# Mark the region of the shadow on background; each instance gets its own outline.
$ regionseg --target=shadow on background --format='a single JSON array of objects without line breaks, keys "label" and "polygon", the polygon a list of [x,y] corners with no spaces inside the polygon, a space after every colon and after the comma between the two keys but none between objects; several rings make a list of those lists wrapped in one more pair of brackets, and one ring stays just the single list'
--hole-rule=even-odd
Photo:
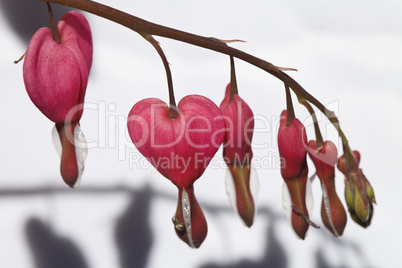
[{"label": "shadow on background", "polygon": [[146,267],[147,262],[152,245],[153,240],[152,233],[150,226],[149,215],[151,199],[153,195],[149,186],[146,186],[135,193],[132,194],[133,200],[123,215],[118,219],[116,227],[115,236],[116,242],[118,249],[121,266],[123,268]]},{"label": "shadow on background", "polygon": [[[49,187],[6,189],[0,189],[0,200],[11,198],[29,198],[34,196],[82,194],[87,195],[104,195],[115,194],[128,195],[132,200],[125,211],[116,222],[115,231],[115,240],[121,268],[146,267],[154,241],[150,221],[151,201],[156,197],[175,202],[176,198],[163,192],[156,191],[148,186],[138,189],[130,189],[125,186],[105,187],[83,187],[76,191],[72,191],[64,187],[57,188]],[[85,268],[89,267],[84,255],[74,241],[56,234],[48,225],[36,218],[29,218],[26,224],[26,232],[27,240],[33,256],[36,268],[65,268],[69,267],[80,268]],[[258,260],[243,259],[237,262],[222,265],[212,262],[206,263],[200,268],[260,268],[264,267],[285,268],[289,266],[287,253],[280,240],[276,236],[276,228],[284,223],[284,216],[273,211],[268,207],[260,207],[258,214],[262,214],[268,221],[267,231],[263,235],[267,238],[264,250],[264,257]],[[352,254],[361,265],[360,267],[371,267],[365,255],[357,241],[346,241],[333,238],[326,230],[322,230],[322,244],[335,246],[338,259],[343,260],[347,251]],[[319,247],[315,252],[310,252],[314,255],[316,268],[345,268],[350,266],[344,262],[336,266],[327,259],[323,248]],[[203,209],[214,215],[231,211],[229,206],[203,205]]]},{"label": "shadow on background", "polygon": [[[45,2],[41,2],[32,0],[0,0],[0,7],[2,15],[6,18],[13,30],[19,37],[23,43],[27,46],[30,40],[33,35],[39,28],[44,27],[49,27],[47,7]],[[51,6],[57,22],[65,13],[73,9],[71,8],[55,4]]]},{"label": "shadow on background", "polygon": [[83,255],[76,245],[70,240],[66,238],[58,236],[52,231],[50,227],[45,224],[37,218],[32,218],[27,221],[26,228],[26,232],[29,245],[34,257],[35,267],[40,268],[72,268],[70,267],[79,268],[87,268],[87,265]]},{"label": "shadow on background", "polygon": [[275,268],[285,268],[288,266],[286,254],[284,249],[281,244],[278,240],[275,235],[275,226],[281,222],[277,217],[268,211],[263,209],[265,213],[269,215],[268,220],[271,223],[268,225],[268,229],[265,235],[267,238],[267,242],[264,251],[264,257],[259,260],[242,260],[234,263],[230,263],[225,265],[220,265],[212,263],[206,264],[200,267],[203,268],[266,268],[270,267]]},{"label": "shadow on background", "polygon": [[352,266],[347,264],[347,260],[345,257],[345,252],[352,253],[359,262],[359,267],[374,268],[368,263],[368,259],[365,255],[361,248],[358,244],[358,241],[345,241],[340,238],[335,238],[328,233],[328,232],[323,233],[324,241],[323,245],[329,245],[333,246],[335,245],[337,249],[336,255],[335,257],[342,263],[339,265],[335,265],[330,263],[330,261],[326,258],[325,253],[325,247],[320,247],[316,250],[314,255],[315,263],[315,267],[320,268],[351,268]]}]

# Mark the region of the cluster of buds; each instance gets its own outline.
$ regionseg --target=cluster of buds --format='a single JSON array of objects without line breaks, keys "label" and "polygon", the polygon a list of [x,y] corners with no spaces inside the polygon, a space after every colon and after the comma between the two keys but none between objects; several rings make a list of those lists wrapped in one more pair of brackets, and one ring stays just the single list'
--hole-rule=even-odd
[{"label": "cluster of buds", "polygon": [[35,33],[30,42],[26,53],[23,68],[23,77],[27,93],[34,104],[48,119],[54,122],[62,149],[60,171],[65,182],[71,187],[78,187],[79,179],[83,169],[84,156],[76,154],[80,152],[75,141],[83,139],[83,135],[79,127],[79,122],[82,115],[84,99],[90,70],[92,63],[92,39],[91,32],[88,22],[82,14],[76,11],[71,11],[63,16],[56,27],[54,23],[52,28],[41,28]]},{"label": "cluster of buds", "polygon": [[306,205],[306,193],[308,170],[306,155],[309,155],[316,169],[316,174],[320,180],[322,189],[321,216],[323,222],[326,228],[336,237],[341,236],[345,228],[347,221],[347,217],[346,212],[336,192],[335,185],[335,165],[337,165],[339,170],[345,175],[345,196],[347,205],[351,216],[353,220],[365,228],[370,224],[373,213],[373,207],[372,203],[375,203],[374,190],[359,167],[360,155],[356,150],[350,157],[344,155],[337,159],[337,149],[334,143],[330,141],[323,142],[319,129],[316,129],[317,141],[311,139],[307,144],[307,138],[305,129],[302,123],[296,118],[288,118],[288,114],[285,109],[281,115],[278,137],[278,147],[281,160],[281,174],[285,182],[290,194],[292,205],[291,225],[298,237],[304,239],[307,231],[310,225],[316,226],[309,218],[308,211]]},{"label": "cluster of buds", "polygon": [[351,218],[357,223],[363,227],[366,227],[370,225],[373,214],[373,203],[376,203],[374,191],[371,185],[363,173],[362,169],[359,168],[360,160],[360,153],[357,151],[353,151],[353,154],[350,153],[342,155],[338,160],[337,168],[345,175],[345,198]]}]

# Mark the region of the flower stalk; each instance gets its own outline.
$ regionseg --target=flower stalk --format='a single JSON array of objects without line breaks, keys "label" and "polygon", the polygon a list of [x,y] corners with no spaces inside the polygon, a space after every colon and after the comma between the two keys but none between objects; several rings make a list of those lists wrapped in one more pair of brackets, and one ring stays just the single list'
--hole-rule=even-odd
[{"label": "flower stalk", "polygon": [[122,25],[138,33],[143,36],[153,35],[168,38],[204,48],[235,57],[255,66],[269,73],[285,83],[300,98],[305,99],[318,108],[329,120],[334,126],[342,139],[344,145],[348,148],[348,143],[346,137],[339,126],[339,122],[334,112],[330,111],[320,102],[303,88],[300,84],[287,74],[282,71],[287,70],[296,70],[291,68],[284,68],[276,66],[271,63],[232,47],[228,46],[227,43],[216,38],[209,37],[205,37],[182,31],[153,23],[144,20],[108,6],[93,1],[83,0],[36,0],[39,1],[45,1],[70,7],[82,10],[107,19]]}]

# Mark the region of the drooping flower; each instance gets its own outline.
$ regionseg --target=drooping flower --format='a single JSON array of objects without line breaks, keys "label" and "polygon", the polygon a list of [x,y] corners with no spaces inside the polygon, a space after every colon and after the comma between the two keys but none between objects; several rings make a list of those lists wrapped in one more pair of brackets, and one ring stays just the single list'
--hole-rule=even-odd
[{"label": "drooping flower", "polygon": [[55,123],[62,147],[61,162],[61,173],[64,180],[70,187],[76,187],[81,171],[77,162],[75,139],[77,139],[74,133],[81,133],[79,129],[79,121],[82,115],[84,99],[90,70],[92,63],[92,37],[90,27],[85,17],[77,11],[72,11],[65,14],[58,23],[57,27],[60,37],[60,44],[54,41],[50,28],[41,28],[35,33],[30,42],[26,53],[23,68],[23,78],[28,95],[37,108],[47,117]]},{"label": "drooping flower", "polygon": [[224,124],[220,110],[213,102],[203,96],[195,95],[190,95],[183,98],[178,105],[178,116],[173,119],[169,117],[169,108],[162,100],[151,98],[142,100],[135,104],[129,114],[127,125],[130,137],[137,148],[160,173],[171,181],[179,189],[179,196],[176,214],[173,219],[177,235],[191,247],[199,247],[206,237],[207,231],[207,224],[203,213],[194,195],[193,183],[201,176],[223,141],[224,133]]},{"label": "drooping flower", "polygon": [[281,174],[286,184],[290,194],[292,205],[292,211],[291,218],[292,226],[296,234],[303,240],[309,227],[309,223],[306,221],[309,217],[306,205],[306,189],[308,172],[308,168],[306,158],[307,152],[306,148],[307,144],[307,137],[305,129],[302,123],[296,118],[292,119],[291,124],[287,126],[287,112],[285,109],[281,114],[280,124],[278,136],[278,146],[281,162]]},{"label": "drooping flower", "polygon": [[230,84],[228,84],[225,93],[225,97],[221,103],[220,108],[224,117],[226,128],[226,132],[224,140],[223,155],[226,163],[229,168],[234,184],[236,195],[236,204],[237,210],[244,223],[249,227],[253,224],[255,208],[254,200],[250,188],[250,182],[251,162],[253,154],[251,145],[254,127],[254,118],[253,113],[247,104],[238,94],[234,94],[231,102]]},{"label": "drooping flower", "polygon": [[333,235],[337,237],[342,235],[347,222],[347,218],[345,210],[336,192],[335,185],[335,166],[337,162],[337,149],[334,143],[330,141],[325,141],[321,146],[317,146],[316,141],[311,140],[308,144],[308,153],[316,168],[317,175],[321,183],[322,192],[321,215],[323,222],[326,227]]},{"label": "drooping flower", "polygon": [[370,225],[373,214],[373,205],[376,201],[373,188],[363,173],[362,169],[359,168],[360,160],[360,153],[357,151],[353,151],[353,155],[348,153],[348,156],[342,155],[338,160],[337,168],[345,175],[345,197],[349,212],[353,220],[360,225],[365,228]]}]

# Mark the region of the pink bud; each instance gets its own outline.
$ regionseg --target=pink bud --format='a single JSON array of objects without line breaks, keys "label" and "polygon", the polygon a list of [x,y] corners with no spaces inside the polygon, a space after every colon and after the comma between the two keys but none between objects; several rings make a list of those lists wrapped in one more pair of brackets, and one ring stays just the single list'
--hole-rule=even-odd
[{"label": "pink bud", "polygon": [[294,118],[289,126],[287,126],[287,112],[285,109],[281,114],[280,124],[278,136],[278,147],[281,158],[281,173],[284,178],[292,178],[300,176],[304,169],[307,165],[306,159],[307,149],[306,151],[307,143],[307,137],[305,129],[302,123],[296,118]]},{"label": "pink bud", "polygon": [[316,168],[317,174],[319,178],[329,178],[335,174],[335,166],[337,162],[337,149],[334,143],[330,141],[325,141],[322,146],[323,147],[318,148],[315,141],[311,140],[308,144],[309,148],[308,147],[308,152]]},{"label": "pink bud", "polygon": [[318,148],[315,141],[311,140],[308,145],[309,145],[308,153],[316,168],[317,175],[320,179],[322,190],[321,217],[327,229],[335,236],[342,236],[347,220],[346,212],[336,192],[334,179],[335,177],[335,169],[334,167],[337,161],[337,149],[334,143],[330,141],[325,141],[322,146]]},{"label": "pink bud", "polygon": [[[346,159],[345,155],[343,155],[338,159],[337,164],[337,166],[340,171],[345,175],[349,172],[352,171],[350,167],[347,167],[352,165],[346,165]],[[359,151],[355,150],[353,152],[353,156],[355,161],[357,164],[357,166],[353,169],[357,169],[360,162],[360,160],[361,156]]]},{"label": "pink bud", "polygon": [[70,187],[76,186],[79,175],[74,139],[74,129],[82,116],[84,99],[90,70],[92,63],[92,37],[90,27],[84,16],[75,10],[67,13],[62,17],[57,26],[61,43],[56,43],[49,28],[41,28],[35,33],[30,42],[26,53],[23,68],[23,77],[27,92],[32,101],[43,114],[56,124],[62,147],[61,167],[60,168],[63,179]]},{"label": "pink bud", "polygon": [[236,93],[233,97],[233,101],[230,103],[230,85],[229,83],[226,89],[225,97],[220,106],[221,111],[224,116],[226,128],[227,129],[224,141],[223,154],[226,162],[231,165],[249,165],[253,155],[251,145],[254,127],[254,120],[253,113],[245,101]]},{"label": "pink bud", "polygon": [[230,103],[230,83],[226,87],[225,97],[221,103],[220,108],[224,117],[226,128],[226,132],[224,140],[223,155],[225,161],[229,168],[234,182],[236,194],[237,211],[244,222],[249,228],[252,225],[254,216],[255,208],[253,197],[250,190],[250,165],[253,154],[251,144],[254,127],[254,120],[253,113],[245,101],[237,94],[233,95],[233,99]]},{"label": "pink bud", "polygon": [[[292,211],[292,226],[297,235],[304,240],[309,224],[305,218],[308,218],[308,213],[306,205],[306,188],[308,172],[308,168],[306,159],[307,149],[306,151],[307,141],[307,137],[305,129],[302,123],[295,117],[287,127],[287,112],[285,109],[281,114],[280,126],[278,136],[278,147],[281,160],[281,174],[288,188],[294,208]],[[303,218],[300,214],[304,214]]]},{"label": "pink bud", "polygon": [[61,44],[56,43],[53,39],[51,31],[47,28],[42,28],[37,31],[32,38],[29,44],[24,61],[23,70],[24,81],[27,92],[32,101],[45,116],[55,123],[74,122],[78,121],[82,114],[82,107],[74,108],[78,105],[83,103],[90,69],[92,62],[92,38],[90,28],[88,22],[82,14],[76,11],[71,11],[63,16],[57,26],[60,36]]},{"label": "pink bud", "polygon": [[[184,202],[188,202],[187,208],[191,208],[190,221],[186,226],[193,226],[189,231],[186,227],[186,234],[177,235],[191,246],[200,246],[206,235],[203,225],[205,220],[193,193],[193,184],[203,173],[223,141],[225,130],[221,112],[213,102],[203,96],[195,95],[190,95],[183,98],[178,105],[178,118],[169,118],[169,108],[163,101],[153,98],[145,99],[135,104],[129,113],[128,122],[128,129],[130,137],[137,148],[163,176],[172,181],[179,188],[179,201],[178,208]],[[176,216],[179,222],[183,220],[179,211]],[[182,195],[183,191],[187,191],[188,197]],[[185,209],[182,205],[182,215]]]}]

